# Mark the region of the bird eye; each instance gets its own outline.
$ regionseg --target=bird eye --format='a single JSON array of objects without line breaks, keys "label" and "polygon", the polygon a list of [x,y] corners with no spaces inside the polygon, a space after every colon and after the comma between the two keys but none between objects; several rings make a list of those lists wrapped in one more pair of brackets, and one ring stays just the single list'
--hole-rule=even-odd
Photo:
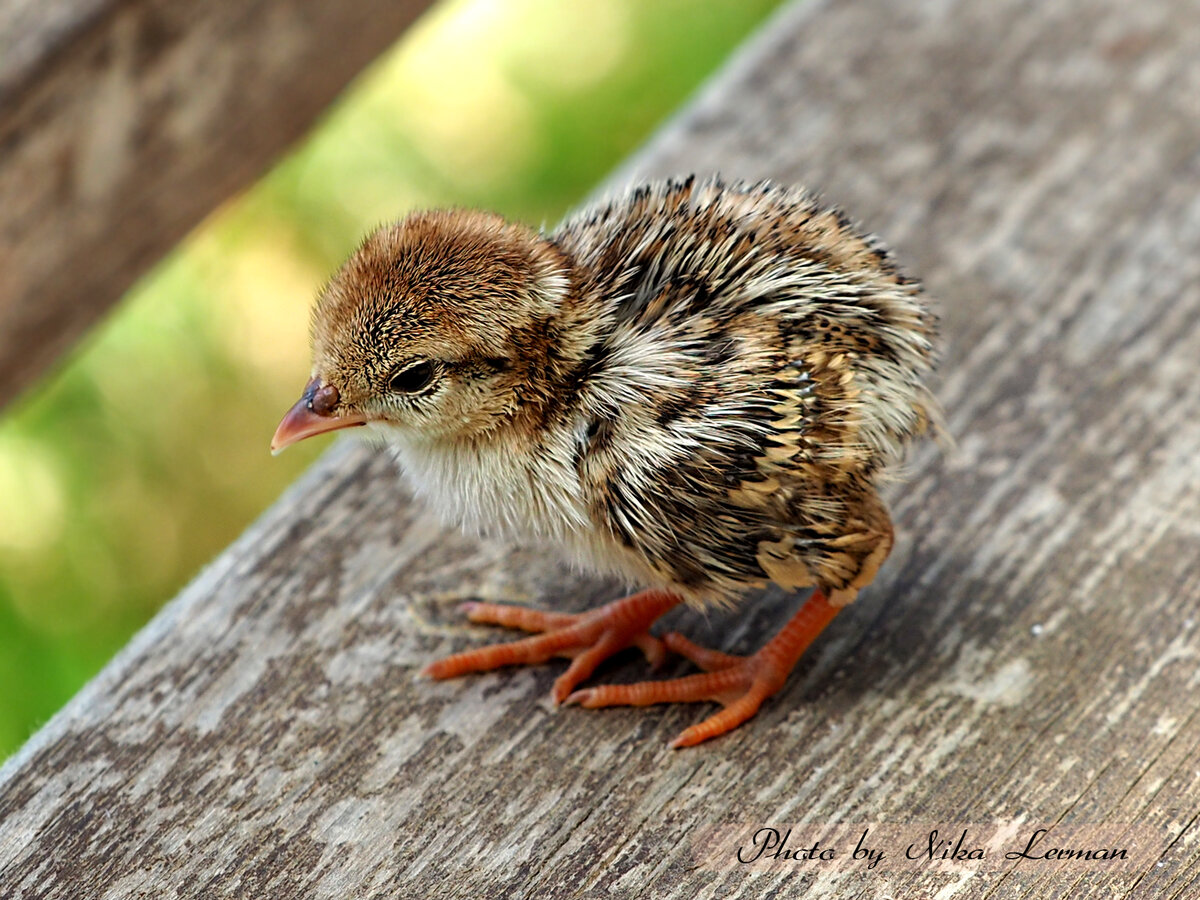
[{"label": "bird eye", "polygon": [[429,385],[433,379],[434,369],[432,362],[422,361],[402,369],[392,374],[388,383],[390,389],[397,393],[412,393],[420,391]]}]

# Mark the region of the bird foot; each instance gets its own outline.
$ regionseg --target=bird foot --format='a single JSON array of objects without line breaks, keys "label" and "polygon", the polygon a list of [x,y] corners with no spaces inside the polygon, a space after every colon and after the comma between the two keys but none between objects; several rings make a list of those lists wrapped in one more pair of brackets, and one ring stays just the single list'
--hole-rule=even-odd
[{"label": "bird foot", "polygon": [[701,647],[674,631],[662,638],[666,648],[685,657],[702,669],[704,673],[676,679],[587,688],[570,693],[563,702],[588,708],[626,705],[641,706],[663,703],[713,701],[721,703],[725,708],[702,722],[683,731],[670,743],[673,748],[692,746],[730,731],[753,716],[764,700],[782,688],[797,660],[841,608],[831,605],[823,592],[817,590],[782,630],[758,652],[748,657],[737,656]]},{"label": "bird foot", "polygon": [[513,665],[537,664],[558,656],[571,658],[571,665],[555,682],[552,695],[556,703],[561,703],[607,658],[628,647],[638,647],[655,668],[662,663],[666,653],[664,642],[649,634],[648,628],[660,616],[682,600],[679,596],[663,590],[647,590],[584,613],[572,614],[545,612],[514,605],[479,602],[464,603],[461,608],[471,622],[498,625],[538,633],[534,636],[508,643],[492,645],[455,654],[429,664],[420,672],[424,676],[441,679]]}]

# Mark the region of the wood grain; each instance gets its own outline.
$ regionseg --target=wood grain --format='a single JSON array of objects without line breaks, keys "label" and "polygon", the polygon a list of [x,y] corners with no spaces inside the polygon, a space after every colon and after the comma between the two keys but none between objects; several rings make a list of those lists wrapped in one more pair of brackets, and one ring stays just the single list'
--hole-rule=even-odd
[{"label": "wood grain", "polygon": [[427,0],[356,0],[339,3],[281,0],[175,3],[164,0],[8,0],[0,6],[0,296],[0,407],[7,403],[80,338],[149,266],[174,246],[204,215],[252,180],[308,128],[353,76],[385,49],[428,4]]},{"label": "wood grain", "polygon": [[[733,735],[688,751],[668,751],[666,740],[707,712],[703,707],[554,712],[546,698],[558,665],[432,684],[412,680],[419,663],[492,635],[455,618],[455,600],[467,596],[519,599],[576,610],[616,594],[537,549],[481,544],[441,530],[399,487],[389,462],[351,444],[338,445],[0,772],[0,896],[19,898],[144,897],[478,898],[1105,897],[1185,898],[1200,895],[1200,706],[1200,55],[1200,6],[1166,1],[1089,0],[1036,4],[1011,0],[845,0],[792,6],[614,179],[693,169],[814,184],[884,235],[940,301],[947,341],[940,390],[959,449],[945,460],[930,446],[915,455],[908,483],[893,490],[899,544],[877,580],[802,661],[787,689]],[[729,826],[875,823],[922,829],[995,823],[1112,825],[1136,858],[1130,869],[1078,864],[1055,873],[1018,859],[954,871],[798,861],[772,867],[738,863]],[[671,619],[694,638],[740,652],[758,646],[799,602],[771,593],[729,617]],[[632,680],[644,671],[633,657],[600,677]]]}]

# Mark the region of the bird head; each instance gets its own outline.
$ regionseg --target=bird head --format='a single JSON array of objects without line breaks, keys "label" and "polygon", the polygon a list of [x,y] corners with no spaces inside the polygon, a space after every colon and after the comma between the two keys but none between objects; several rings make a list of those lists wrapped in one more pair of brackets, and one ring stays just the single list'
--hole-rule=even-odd
[{"label": "bird head", "polygon": [[567,261],[552,243],[534,231],[487,213],[456,210],[418,213],[374,232],[336,273],[317,300],[312,319],[313,366],[310,379],[299,401],[283,417],[272,442],[273,453],[312,435],[355,426],[367,426],[384,437],[407,441],[452,439],[496,428],[539,400],[554,355],[560,315],[569,280]]}]

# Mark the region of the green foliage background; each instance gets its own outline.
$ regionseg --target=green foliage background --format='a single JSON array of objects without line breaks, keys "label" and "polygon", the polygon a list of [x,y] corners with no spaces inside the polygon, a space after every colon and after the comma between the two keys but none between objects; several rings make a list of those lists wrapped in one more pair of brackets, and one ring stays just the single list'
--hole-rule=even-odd
[{"label": "green foliage background", "polygon": [[307,307],[323,280],[371,226],[420,206],[475,204],[536,224],[555,221],[687,96],[780,0],[455,0],[438,5],[354,86],[307,140],[256,187],[213,217],[143,281],[79,351],[0,423],[0,757],[10,752],[77,690],[196,570],[233,539],[323,449],[316,441],[272,460],[266,448],[274,426],[307,378]]}]

